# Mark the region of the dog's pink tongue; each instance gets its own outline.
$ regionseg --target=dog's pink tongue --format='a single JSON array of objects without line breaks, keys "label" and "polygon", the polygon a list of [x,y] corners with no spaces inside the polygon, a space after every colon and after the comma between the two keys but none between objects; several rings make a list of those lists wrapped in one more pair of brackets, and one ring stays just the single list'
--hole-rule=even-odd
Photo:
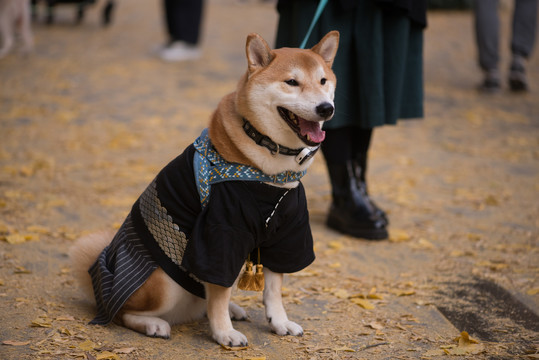
[{"label": "dog's pink tongue", "polygon": [[309,121],[302,118],[298,117],[299,122],[300,132],[302,136],[309,136],[310,140],[317,143],[321,143],[325,138],[325,131],[322,131],[318,122]]}]

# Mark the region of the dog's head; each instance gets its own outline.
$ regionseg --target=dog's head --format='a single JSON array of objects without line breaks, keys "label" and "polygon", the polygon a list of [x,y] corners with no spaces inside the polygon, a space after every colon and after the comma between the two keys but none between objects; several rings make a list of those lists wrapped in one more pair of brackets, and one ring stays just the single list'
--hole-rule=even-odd
[{"label": "dog's head", "polygon": [[238,88],[236,102],[238,112],[263,134],[279,144],[292,148],[299,148],[307,146],[317,146],[324,140],[325,134],[321,128],[324,122],[331,119],[334,113],[334,94],[336,86],[336,78],[331,68],[338,48],[339,36],[338,31],[331,31],[316,45],[310,49],[284,48],[271,50],[265,40],[257,34],[250,34],[247,39],[246,50],[248,69]]}]

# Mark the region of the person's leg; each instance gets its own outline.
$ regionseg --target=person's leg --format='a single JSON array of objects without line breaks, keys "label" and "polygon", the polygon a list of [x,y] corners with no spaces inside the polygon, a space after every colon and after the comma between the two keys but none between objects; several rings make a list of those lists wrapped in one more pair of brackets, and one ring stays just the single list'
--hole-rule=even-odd
[{"label": "person's leg", "polygon": [[368,159],[368,152],[370,147],[373,131],[372,127],[368,129],[358,128],[353,128],[353,137],[355,140],[352,145],[352,155],[353,153],[352,163],[357,184],[359,191],[365,194],[365,196],[378,217],[379,217],[385,221],[386,225],[389,223],[387,216],[387,214],[374,203],[369,195],[366,178]]},{"label": "person's leg", "polygon": [[474,2],[475,34],[478,53],[479,65],[485,74],[485,78],[480,88],[481,90],[490,91],[497,91],[500,87],[499,72],[498,68],[499,58],[499,29],[500,27],[498,15],[498,0],[482,0]]},{"label": "person's leg", "polygon": [[177,0],[163,0],[163,9],[164,21],[167,32],[168,37],[167,42],[171,43],[178,39],[179,36],[177,28],[177,17],[176,15],[178,12],[176,8],[177,6]]},{"label": "person's leg", "polygon": [[174,61],[193,60],[201,57],[201,52],[198,46],[202,19],[203,5],[203,0],[165,0],[164,7],[166,24],[170,39],[168,46],[161,50],[160,57],[166,61]]},{"label": "person's leg", "polygon": [[538,0],[516,0],[513,16],[511,45],[512,59],[510,67],[509,82],[511,90],[516,91],[524,91],[528,89],[525,73],[525,61],[531,54],[535,41],[537,22],[537,12]]},{"label": "person's leg", "polygon": [[332,201],[329,212],[327,222],[328,227],[349,235],[370,240],[380,240],[388,237],[385,220],[380,218],[365,192],[359,184],[356,178],[353,164],[354,156],[354,145],[359,139],[353,137],[354,129],[349,127],[334,129],[326,129],[326,137],[322,145],[322,151],[326,161],[332,189]]},{"label": "person's leg", "polygon": [[198,44],[200,35],[200,30],[202,18],[203,4],[203,0],[175,0],[177,4],[176,9],[178,36],[178,40],[182,40],[189,44],[194,46]]}]

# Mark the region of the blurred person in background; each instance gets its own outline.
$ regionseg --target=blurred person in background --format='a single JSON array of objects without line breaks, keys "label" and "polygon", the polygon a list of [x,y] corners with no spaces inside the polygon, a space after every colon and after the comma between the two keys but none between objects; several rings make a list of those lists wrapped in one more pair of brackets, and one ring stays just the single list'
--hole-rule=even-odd
[{"label": "blurred person in background", "polygon": [[[474,0],[475,28],[479,65],[484,73],[484,79],[478,90],[489,93],[498,92],[501,87],[501,78],[499,70],[499,49],[500,23],[498,13],[498,0]],[[538,0],[515,0],[514,4],[510,47],[512,56],[509,70],[508,81],[511,90],[517,92],[528,91],[529,87],[526,76],[525,69],[526,61],[531,54],[536,36]]]},{"label": "blurred person in background", "polygon": [[168,37],[168,43],[158,51],[158,55],[162,60],[174,62],[177,61],[194,60],[199,58],[202,53],[199,44],[204,2],[204,0],[163,0],[163,10]]}]

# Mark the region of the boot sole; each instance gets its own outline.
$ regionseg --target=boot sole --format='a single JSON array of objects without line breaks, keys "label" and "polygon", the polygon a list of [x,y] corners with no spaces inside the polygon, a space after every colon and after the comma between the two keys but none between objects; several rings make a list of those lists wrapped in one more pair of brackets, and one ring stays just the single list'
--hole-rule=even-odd
[{"label": "boot sole", "polygon": [[355,228],[347,224],[343,224],[341,221],[332,218],[328,218],[326,225],[332,229],[351,236],[368,240],[386,240],[389,236],[386,228],[378,229]]}]

